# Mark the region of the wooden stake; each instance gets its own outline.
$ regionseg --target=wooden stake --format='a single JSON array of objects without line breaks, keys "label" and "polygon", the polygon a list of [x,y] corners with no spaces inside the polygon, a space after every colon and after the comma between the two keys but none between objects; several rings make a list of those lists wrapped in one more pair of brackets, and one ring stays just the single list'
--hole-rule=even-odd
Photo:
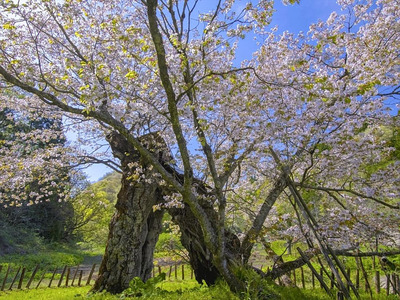
[{"label": "wooden stake", "polygon": [[357,257],[359,264],[361,268],[362,273],[365,280],[365,289],[368,293],[368,290],[371,298],[372,298],[372,291],[371,287],[369,283],[368,276],[363,265],[362,259],[361,257]]},{"label": "wooden stake", "polygon": [[23,280],[25,275],[26,270],[25,266],[22,270],[22,271],[18,285],[18,289],[21,289],[22,287]]},{"label": "wooden stake", "polygon": [[48,286],[50,289],[53,280],[55,276],[55,274],[57,270],[56,268],[53,273],[50,281]]},{"label": "wooden stake", "polygon": [[76,270],[75,270],[71,285],[72,286],[74,286],[74,283],[78,272],[79,266],[79,264],[76,268]]},{"label": "wooden stake", "polygon": [[158,265],[158,273],[160,276],[161,272],[161,267],[162,266]]},{"label": "wooden stake", "polygon": [[[346,272],[349,279],[350,277],[351,279],[351,269],[349,268],[348,267]],[[346,285],[347,290],[351,289],[350,288],[349,282],[347,280]]]},{"label": "wooden stake", "polygon": [[359,277],[360,273],[358,267],[356,270],[356,289],[359,289],[360,283],[360,275]]},{"label": "wooden stake", "polygon": [[80,273],[78,283],[79,288],[81,286],[81,282],[83,274],[83,270],[81,270]]},{"label": "wooden stake", "polygon": [[302,288],[305,289],[305,283],[304,272],[303,267],[300,268],[301,280],[302,284]]},{"label": "wooden stake", "polygon": [[323,273],[324,275],[323,270],[321,267],[320,271],[320,275],[322,282],[320,280],[320,287],[323,288],[323,281],[324,283],[323,278]]},{"label": "wooden stake", "polygon": [[15,275],[9,288],[9,290],[12,290],[12,288],[20,271],[21,269],[21,267],[19,267],[16,274]]},{"label": "wooden stake", "polygon": [[93,264],[93,265],[89,274],[89,276],[87,280],[86,285],[89,285],[93,274],[96,266],[96,264]]},{"label": "wooden stake", "polygon": [[375,271],[375,285],[377,294],[381,293],[380,292],[380,275],[379,271]]},{"label": "wooden stake", "polygon": [[68,266],[66,274],[66,281],[65,286],[68,287],[70,274],[70,269]]},{"label": "wooden stake", "polygon": [[83,273],[83,271],[82,269],[79,273],[78,286],[81,286],[82,277]]},{"label": "wooden stake", "polygon": [[26,286],[27,289],[29,289],[32,282],[39,268],[39,265],[36,265],[36,266]]},{"label": "wooden stake", "polygon": [[45,270],[40,279],[36,287],[36,290],[38,288],[44,278],[46,273],[47,273],[47,270]]},{"label": "wooden stake", "polygon": [[10,270],[10,264],[8,264],[8,266],[5,277],[4,277],[1,289],[1,291],[4,291],[5,286]]},{"label": "wooden stake", "polygon": [[298,247],[297,246],[297,250],[310,269],[314,275],[319,281],[320,283],[322,288],[324,288],[327,293],[330,297],[333,297],[332,293],[326,285],[323,280],[323,279],[318,273],[309,261],[305,256],[301,249]]},{"label": "wooden stake", "polygon": [[386,274],[386,295],[388,296],[390,293],[390,275],[388,274]]},{"label": "wooden stake", "polygon": [[171,264],[169,271],[168,279],[169,278],[170,279],[171,278],[172,270],[172,266]]},{"label": "wooden stake", "polygon": [[182,264],[182,280],[184,280],[184,264]]},{"label": "wooden stake", "polygon": [[61,276],[58,283],[57,287],[60,287],[65,273],[67,268],[67,267],[65,264],[63,271],[62,270]]},{"label": "wooden stake", "polygon": [[397,292],[397,285],[396,274],[393,273],[392,276],[392,283],[394,294],[398,293]]}]

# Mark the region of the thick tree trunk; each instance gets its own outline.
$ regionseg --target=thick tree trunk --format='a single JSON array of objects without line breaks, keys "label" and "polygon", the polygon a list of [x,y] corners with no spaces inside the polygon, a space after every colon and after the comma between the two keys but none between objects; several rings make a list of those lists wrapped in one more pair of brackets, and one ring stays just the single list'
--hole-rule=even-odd
[{"label": "thick tree trunk", "polygon": [[[161,224],[163,212],[158,210],[153,213],[153,206],[162,202],[163,197],[156,181],[151,182],[136,178],[135,169],[132,164],[140,162],[140,159],[135,151],[130,148],[124,138],[117,134],[113,134],[109,136],[109,141],[114,155],[120,159],[123,172],[121,189],[118,195],[116,210],[109,227],[109,235],[104,257],[100,267],[99,276],[93,288],[94,291],[100,291],[105,290],[112,293],[120,293],[129,286],[129,282],[135,277],[139,277],[144,281],[150,278],[153,265],[153,254],[155,246],[162,228]],[[140,166],[143,170],[145,179],[154,177],[154,172],[149,169],[143,161]]]},{"label": "thick tree trunk", "polygon": [[205,246],[203,234],[199,223],[192,213],[187,205],[182,208],[172,208],[167,210],[172,217],[174,222],[180,227],[181,235],[181,243],[188,252],[191,266],[193,268],[196,280],[201,284],[204,280],[208,285],[212,285],[220,275],[217,269],[213,264],[213,257],[210,251]]},{"label": "thick tree trunk", "polygon": [[[100,269],[100,275],[93,288],[96,291],[106,290],[112,293],[118,293],[127,288],[131,279],[137,276],[145,281],[149,278],[153,264],[153,253],[161,228],[161,222],[163,211],[158,210],[153,213],[153,206],[163,202],[163,195],[175,192],[159,185],[159,179],[155,172],[148,170],[145,163],[120,134],[112,133],[108,140],[113,151],[114,156],[120,159],[123,172],[121,189],[118,195],[115,213],[110,224],[110,230],[105,254]],[[203,233],[199,222],[195,217],[188,206],[184,205],[183,209],[171,207],[167,209],[173,220],[180,227],[182,245],[187,249],[196,280],[200,283],[205,282],[209,285],[214,284],[217,278],[222,276],[215,265],[213,254],[205,246]],[[166,170],[170,172],[178,181],[183,181],[183,175],[179,173],[172,167],[168,163],[171,158],[164,142],[156,135],[140,138],[148,149],[152,151],[165,166]],[[239,239],[230,231],[226,229],[226,251],[229,262],[241,262],[239,253],[240,245]],[[218,217],[213,207],[212,201],[203,200],[199,198],[200,204],[213,224],[217,224]],[[203,183],[195,180],[195,186],[198,193],[209,199],[213,199]],[[135,170],[134,166],[143,168],[144,180],[133,180]]]}]

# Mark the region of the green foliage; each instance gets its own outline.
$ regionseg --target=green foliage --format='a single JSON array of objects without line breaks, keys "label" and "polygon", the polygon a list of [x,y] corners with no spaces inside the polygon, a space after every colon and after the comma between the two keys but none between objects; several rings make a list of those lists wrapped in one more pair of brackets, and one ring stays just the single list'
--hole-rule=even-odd
[{"label": "green foliage", "polygon": [[107,240],[108,232],[108,227],[113,213],[118,191],[120,187],[120,175],[114,172],[107,175],[97,182],[88,186],[74,197],[71,201],[75,212],[75,234],[80,241],[81,245],[88,248],[104,248]]},{"label": "green foliage", "polygon": [[157,284],[165,280],[166,276],[165,272],[155,277],[151,278],[147,281],[144,283],[139,277],[135,277],[129,284],[129,288],[125,290],[121,293],[121,299],[123,299],[131,297],[150,297],[154,294],[160,294],[167,291],[162,290],[158,287],[156,287]]},{"label": "green foliage", "polygon": [[11,265],[11,268],[25,267],[29,270],[33,270],[36,265],[40,265],[40,269],[44,270],[47,269],[47,270],[56,268],[60,268],[66,265],[71,266],[75,266],[80,264],[83,260],[83,255],[76,252],[68,251],[66,248],[62,251],[57,251],[43,250],[39,253],[20,255],[19,254],[5,255],[0,257],[0,264],[5,266],[9,264]]},{"label": "green foliage", "polygon": [[165,252],[173,254],[174,251],[181,251],[184,249],[180,241],[179,236],[180,235],[170,232],[164,232],[159,235],[159,238],[155,248],[155,252]]},{"label": "green foliage", "polygon": [[[4,225],[8,230],[12,227],[18,227],[22,233],[24,228],[29,228],[40,236],[49,241],[60,241],[69,239],[68,224],[73,215],[72,206],[67,202],[59,202],[59,192],[68,192],[69,186],[68,170],[64,168],[57,170],[56,179],[52,180],[56,183],[57,188],[53,187],[50,183],[42,180],[44,176],[40,171],[33,171],[32,179],[26,183],[24,187],[17,187],[13,186],[11,189],[1,186],[0,191],[3,195],[7,195],[15,193],[20,193],[19,199],[25,200],[6,202],[0,205],[0,215]],[[18,140],[18,157],[23,157],[31,155],[35,155],[35,151],[42,149],[49,149],[59,146],[63,147],[65,143],[65,139],[62,131],[62,125],[60,119],[51,119],[43,117],[34,117],[7,108],[0,111],[0,148],[9,149],[13,149],[13,143]],[[45,131],[51,129],[52,137],[46,140],[37,139],[31,140],[24,138],[21,139],[21,135],[34,133],[36,131]],[[0,239],[10,247],[16,246],[13,242],[14,238],[8,239],[10,235],[5,231],[0,231]],[[3,157],[11,154],[4,151],[0,152]],[[40,200],[35,199],[36,194],[41,196]],[[1,242],[0,244],[0,253],[3,252]],[[28,202],[35,205],[27,206]],[[0,171],[4,166],[0,166]]]},{"label": "green foliage", "polygon": [[23,226],[15,226],[8,223],[6,217],[0,212],[0,257],[7,254],[12,253],[20,253],[20,254],[29,252],[33,249],[39,250],[44,248],[44,242],[42,237],[41,237],[31,228]]}]

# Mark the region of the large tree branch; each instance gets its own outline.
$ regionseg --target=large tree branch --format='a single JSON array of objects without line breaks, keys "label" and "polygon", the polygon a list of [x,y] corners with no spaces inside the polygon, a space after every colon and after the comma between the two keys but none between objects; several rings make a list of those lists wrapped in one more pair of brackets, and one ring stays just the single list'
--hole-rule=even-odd
[{"label": "large tree branch", "polygon": [[293,182],[293,184],[302,188],[318,190],[327,192],[328,191],[335,192],[339,192],[337,193],[343,192],[351,194],[362,198],[369,199],[385,206],[394,209],[400,209],[400,204],[394,205],[387,203],[382,200],[378,199],[374,197],[368,196],[356,191],[352,190],[353,189],[337,188],[331,188],[327,187],[313,186],[300,183],[297,183]]},{"label": "large tree branch", "polygon": [[153,154],[143,146],[137,138],[133,137],[121,122],[116,120],[105,110],[100,111],[92,110],[87,111],[81,108],[73,107],[62,101],[52,94],[38,89],[23,82],[11,74],[4,68],[0,64],[0,75],[2,75],[6,81],[28,92],[37,96],[48,105],[52,105],[57,107],[66,112],[87,117],[93,118],[100,122],[104,122],[122,134],[132,146],[136,148],[142,156],[152,164],[165,180],[175,188],[179,192],[183,192],[182,184],[167,171]]},{"label": "large tree branch", "polygon": [[[263,276],[269,277],[275,279],[291,271],[301,267],[304,265],[314,257],[321,254],[321,250],[316,248],[310,248],[304,252],[306,260],[300,257],[292,261],[281,263],[277,265]],[[333,250],[334,254],[339,256],[354,257],[366,257],[377,256],[381,257],[398,255],[400,254],[400,250],[385,251],[379,252],[380,251],[374,252],[375,251],[369,252],[358,252],[360,251],[353,252],[349,249],[345,249],[343,250]]]},{"label": "large tree branch", "polygon": [[250,256],[255,240],[258,236],[263,226],[264,222],[270,211],[272,207],[275,203],[279,196],[287,186],[286,179],[286,175],[282,172],[274,183],[272,190],[270,190],[257,215],[253,222],[251,229],[247,233],[241,245],[240,253],[241,253],[244,264],[247,262]]}]

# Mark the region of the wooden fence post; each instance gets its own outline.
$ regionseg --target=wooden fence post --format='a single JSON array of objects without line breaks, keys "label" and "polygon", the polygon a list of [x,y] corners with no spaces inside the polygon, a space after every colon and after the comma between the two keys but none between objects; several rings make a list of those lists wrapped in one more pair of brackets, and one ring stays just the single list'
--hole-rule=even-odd
[{"label": "wooden fence post", "polygon": [[47,272],[47,270],[45,270],[40,279],[36,287],[36,290],[38,288],[44,278],[44,277]]},{"label": "wooden fence post", "polygon": [[4,291],[5,286],[10,270],[10,264],[8,264],[8,267],[4,278],[3,281],[1,289],[1,291]]},{"label": "wooden fence post", "polygon": [[[349,268],[348,267],[346,273],[347,271],[347,276],[350,280],[351,276],[351,269]],[[346,286],[347,290],[351,291],[350,290],[350,285],[349,281],[346,281]]]},{"label": "wooden fence post", "polygon": [[12,290],[12,288],[20,271],[21,269],[21,267],[19,267],[16,274],[15,275],[9,288],[9,290]]},{"label": "wooden fence post", "polygon": [[362,273],[365,280],[365,289],[367,293],[369,291],[370,296],[372,299],[372,291],[371,287],[369,283],[368,276],[363,265],[362,259],[361,257],[357,257],[359,264],[361,268]]},{"label": "wooden fence post", "polygon": [[80,270],[80,273],[78,281],[78,286],[80,287],[81,286],[81,282],[83,274],[83,270]]},{"label": "wooden fence post", "polygon": [[356,270],[356,289],[359,289],[360,283],[360,273],[358,267]]},{"label": "wooden fence post", "polygon": [[381,293],[380,292],[380,275],[379,271],[375,271],[375,285],[377,294]]},{"label": "wooden fence post", "polygon": [[320,283],[320,287],[323,288],[323,281],[324,283],[323,279],[324,275],[323,277],[324,272],[323,274],[323,270],[324,269],[320,268],[320,276],[321,278]]},{"label": "wooden fence post", "polygon": [[76,270],[75,270],[71,285],[72,286],[74,286],[74,283],[78,272],[79,266],[79,264],[76,268]]},{"label": "wooden fence post", "polygon": [[66,276],[66,281],[65,285],[67,288],[69,284],[70,274],[70,269],[68,266]]},{"label": "wooden fence post", "polygon": [[32,282],[39,268],[39,264],[38,266],[37,264],[26,286],[27,289],[29,289]]},{"label": "wooden fence post", "polygon": [[22,270],[20,278],[18,285],[18,289],[21,289],[22,287],[23,280],[25,275],[26,270],[25,266],[23,269],[22,267]]},{"label": "wooden fence post", "polygon": [[388,296],[390,293],[390,275],[388,274],[386,274],[386,295]]},{"label": "wooden fence post", "polygon": [[318,280],[320,281],[321,287],[323,287],[327,293],[330,297],[333,297],[332,293],[326,285],[323,280],[323,277],[321,277],[309,261],[305,256],[301,249],[298,247],[297,246],[297,250],[310,269]]},{"label": "wooden fence post", "polygon": [[87,280],[86,285],[89,285],[93,274],[95,269],[96,264],[93,264],[93,265],[89,274],[89,276]]},{"label": "wooden fence post", "polygon": [[53,273],[50,281],[48,286],[50,289],[53,280],[55,276],[55,274],[57,270],[56,268]]},{"label": "wooden fence post", "polygon": [[397,281],[396,274],[393,273],[392,275],[392,279],[393,293],[396,294],[397,294]]},{"label": "wooden fence post", "polygon": [[58,283],[57,287],[60,287],[65,273],[67,269],[67,265],[65,265],[61,274],[61,276]]}]

